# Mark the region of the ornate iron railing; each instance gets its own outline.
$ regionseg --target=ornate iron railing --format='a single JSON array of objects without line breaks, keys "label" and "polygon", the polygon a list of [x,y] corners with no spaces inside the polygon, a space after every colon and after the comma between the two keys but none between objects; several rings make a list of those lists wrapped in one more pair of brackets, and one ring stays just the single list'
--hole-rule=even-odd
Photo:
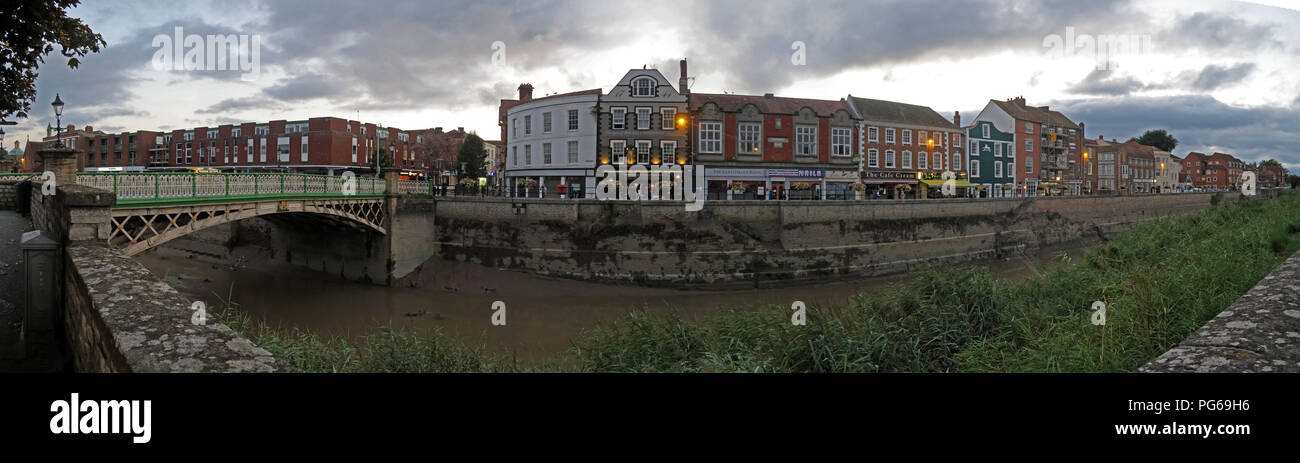
[{"label": "ornate iron railing", "polygon": [[77,173],[77,184],[115,192],[118,205],[137,205],[155,203],[200,203],[205,202],[318,197],[367,197],[382,196],[385,191],[384,179],[371,177],[353,177],[355,189],[344,187],[347,177],[307,174],[272,173],[93,173]]}]

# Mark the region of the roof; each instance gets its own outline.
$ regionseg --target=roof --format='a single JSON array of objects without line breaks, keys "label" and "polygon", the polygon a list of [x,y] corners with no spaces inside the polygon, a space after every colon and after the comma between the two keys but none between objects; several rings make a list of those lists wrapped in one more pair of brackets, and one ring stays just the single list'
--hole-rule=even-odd
[{"label": "roof", "polygon": [[1048,106],[1036,107],[1024,104],[1023,98],[1019,98],[1007,101],[989,100],[1017,120],[1025,120],[1039,123],[1078,129],[1078,125],[1060,112],[1050,110]]},{"label": "roof", "polygon": [[738,112],[747,104],[753,104],[761,113],[770,114],[797,114],[802,108],[807,107],[819,116],[831,116],[837,111],[842,110],[852,113],[842,100],[826,100],[750,95],[720,94],[690,93],[689,104],[692,111],[700,110],[704,104],[711,103],[717,104],[723,112]]},{"label": "roof", "polygon": [[922,106],[890,101],[864,98],[849,96],[848,100],[863,120],[944,128],[956,130],[957,126],[927,106]]},{"label": "roof", "polygon": [[602,95],[602,89],[598,88],[590,89],[566,93],[561,94],[549,95],[537,98],[534,98],[526,102],[522,102],[519,104],[528,103],[554,98],[559,98],[584,95]]}]

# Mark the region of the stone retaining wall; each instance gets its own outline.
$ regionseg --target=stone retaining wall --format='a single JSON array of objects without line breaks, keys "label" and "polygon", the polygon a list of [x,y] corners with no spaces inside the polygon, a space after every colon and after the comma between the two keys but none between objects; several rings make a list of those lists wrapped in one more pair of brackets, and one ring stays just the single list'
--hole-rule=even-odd
[{"label": "stone retaining wall", "polygon": [[149,270],[120,251],[98,242],[76,241],[66,246],[65,327],[71,353],[77,372],[285,372],[293,369],[247,339],[240,337],[229,328],[210,319],[203,326],[192,322],[191,301],[152,274]]},{"label": "stone retaining wall", "polygon": [[876,201],[710,201],[701,212],[686,212],[682,202],[658,201],[633,202],[492,198],[437,198],[435,225],[440,257],[584,280],[633,282],[638,284],[715,286],[780,284],[790,280],[816,280],[840,276],[864,276],[904,272],[913,267],[996,257],[1085,240],[1104,240],[1134,225],[1164,215],[1187,213],[1239,198],[1237,193],[1124,196]]},{"label": "stone retaining wall", "polygon": [[1300,372],[1300,252],[1285,261],[1248,292],[1177,346],[1140,368],[1141,372]]}]

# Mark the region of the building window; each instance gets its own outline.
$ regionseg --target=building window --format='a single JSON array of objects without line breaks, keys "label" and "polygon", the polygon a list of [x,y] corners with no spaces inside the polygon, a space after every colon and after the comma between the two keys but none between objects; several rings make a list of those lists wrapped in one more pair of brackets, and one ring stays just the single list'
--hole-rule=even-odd
[{"label": "building window", "polygon": [[661,141],[661,162],[667,164],[675,163],[676,157],[676,149],[677,141]]},{"label": "building window", "polygon": [[964,165],[960,153],[954,153],[952,159],[951,164],[955,170],[960,171],[962,166]]},{"label": "building window", "polygon": [[920,131],[919,134],[918,144],[924,145],[928,145],[928,132],[924,131]]},{"label": "building window", "polygon": [[1028,153],[1033,151],[1033,147],[1032,140],[1026,140],[1025,143],[1025,151]]},{"label": "building window", "polygon": [[578,141],[569,141],[567,144],[567,160],[569,164],[574,164],[578,163]]},{"label": "building window", "polygon": [[301,145],[300,156],[301,162],[305,163],[309,161],[308,152],[308,137],[304,135],[301,139]]},{"label": "building window", "polygon": [[525,145],[525,160],[524,158],[525,165],[530,166],[532,165],[531,150],[531,145]]},{"label": "building window", "polygon": [[[351,162],[356,164],[358,160],[358,154],[357,137],[353,135],[352,139]],[[251,162],[251,156],[250,159]]]},{"label": "building window", "polygon": [[885,150],[885,167],[891,169],[895,167],[895,154],[894,150]]},{"label": "building window", "polygon": [[632,96],[637,97],[651,97],[655,96],[655,83],[654,79],[647,77],[643,77],[634,80],[632,87]]},{"label": "building window", "polygon": [[650,162],[651,146],[651,142],[648,140],[638,140],[636,142],[637,162],[641,164],[647,164]]},{"label": "building window", "polygon": [[1028,174],[1032,174],[1033,172],[1033,158],[1031,157],[1026,157],[1026,168],[1025,173]]},{"label": "building window", "polygon": [[1004,147],[1003,152],[1006,157],[1010,158],[1014,158],[1013,147],[1014,146],[1010,143],[1006,143]]},{"label": "building window", "polygon": [[738,124],[738,151],[742,154],[760,154],[761,141],[761,124],[755,123],[745,123],[743,122]]},{"label": "building window", "polygon": [[722,123],[718,122],[699,122],[699,149],[701,153],[720,154],[722,151]]},{"label": "building window", "polygon": [[574,131],[575,130],[579,130],[578,110],[572,109],[568,111],[568,130]]},{"label": "building window", "polygon": [[255,127],[255,135],[262,136],[269,135],[269,126],[257,126],[259,127]]},{"label": "building window", "polygon": [[885,132],[885,143],[890,144],[895,143],[895,128],[887,128]]},{"label": "building window", "polygon": [[1003,178],[1003,165],[1002,161],[994,161],[994,178]]},{"label": "building window", "polygon": [[977,156],[980,154],[978,149],[977,146],[977,142],[973,140],[971,140],[969,144],[969,150],[968,150],[971,154],[971,156]]},{"label": "building window", "polygon": [[877,127],[868,127],[867,134],[868,142],[878,142],[878,131]]},{"label": "building window", "polygon": [[943,169],[943,157],[941,153],[933,153],[933,169]]},{"label": "building window", "polygon": [[981,176],[980,171],[980,166],[978,161],[972,160],[970,166],[970,170],[971,180]]},{"label": "building window", "polygon": [[990,138],[990,129],[989,125],[986,123],[982,125],[982,138],[986,139]]},{"label": "building window", "polygon": [[552,147],[551,143],[544,143],[542,146],[543,154],[542,152],[543,159],[543,164],[548,165],[552,164]]},{"label": "building window", "polygon": [[288,137],[279,137],[277,145],[277,158],[278,162],[285,163],[289,162],[290,150],[290,141]]},{"label": "building window", "polygon": [[845,128],[832,128],[832,155],[837,156],[851,156],[851,133],[849,129]]},{"label": "building window", "polygon": [[544,112],[543,115],[543,133],[552,133],[552,112]]},{"label": "building window", "polygon": [[875,149],[868,149],[868,167],[878,167],[878,151]]},{"label": "building window", "polygon": [[531,115],[525,115],[524,117],[524,121],[525,135],[530,135],[531,133]]},{"label": "building window", "polygon": [[512,122],[512,136],[518,137],[518,119],[513,117]]},{"label": "building window", "polygon": [[622,164],[626,162],[626,142],[622,140],[611,141],[611,151],[614,164]]},{"label": "building window", "polygon": [[1027,122],[1025,124],[1025,132],[1031,135],[1034,131],[1034,127],[1033,123]]},{"label": "building window", "polygon": [[625,122],[627,110],[625,107],[616,107],[611,109],[611,128],[617,130],[623,130],[625,127]]},{"label": "building window", "polygon": [[907,145],[912,144],[912,130],[908,129],[904,129],[902,132],[902,144]]},{"label": "building window", "polygon": [[248,163],[253,163],[254,140],[250,138],[247,141],[246,158]]},{"label": "building window", "polygon": [[928,168],[928,154],[925,152],[920,152],[917,157],[918,163],[918,168],[923,170]]},{"label": "building window", "polygon": [[906,150],[902,152],[901,163],[900,167],[904,169],[910,169],[912,166],[912,153]]},{"label": "building window", "polygon": [[661,108],[661,128],[664,130],[672,130],[675,128],[676,108]]},{"label": "building window", "polygon": [[649,130],[651,126],[651,108],[647,107],[638,107],[636,110],[636,120],[637,130]]},{"label": "building window", "polygon": [[231,129],[231,136],[234,137],[240,137],[241,135],[241,128],[237,127],[235,127]]},{"label": "building window", "polygon": [[813,156],[817,155],[817,139],[815,126],[796,126],[796,155]]},{"label": "building window", "polygon": [[512,146],[512,153],[510,157],[512,158],[512,162],[514,166],[519,166],[518,146]]}]

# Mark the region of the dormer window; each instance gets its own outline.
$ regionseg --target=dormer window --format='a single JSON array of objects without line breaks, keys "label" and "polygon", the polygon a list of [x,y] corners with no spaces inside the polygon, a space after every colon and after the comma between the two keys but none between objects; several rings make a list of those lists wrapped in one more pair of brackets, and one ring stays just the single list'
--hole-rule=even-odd
[{"label": "dormer window", "polygon": [[647,77],[636,78],[632,83],[632,96],[637,97],[653,97],[655,93],[655,83],[654,79]]}]

